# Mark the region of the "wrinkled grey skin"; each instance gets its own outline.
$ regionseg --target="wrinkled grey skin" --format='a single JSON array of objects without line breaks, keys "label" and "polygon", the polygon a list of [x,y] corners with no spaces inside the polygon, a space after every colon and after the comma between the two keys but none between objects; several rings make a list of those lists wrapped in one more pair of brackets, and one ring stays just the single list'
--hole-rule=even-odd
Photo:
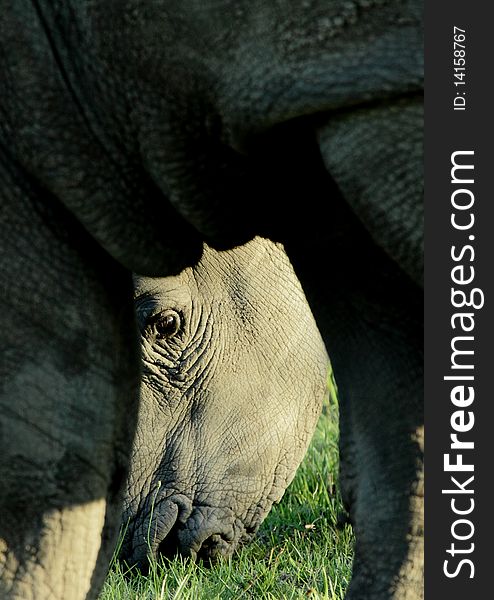
[{"label": "wrinkled grey skin", "polygon": [[139,415],[124,506],[123,523],[128,532],[120,556],[128,563],[146,567],[148,552],[191,556],[209,560],[231,555],[239,543],[249,540],[275,501],[279,500],[300,463],[316,424],[326,387],[328,364],[325,348],[299,283],[281,246],[259,237],[244,245],[221,253],[206,246],[199,263],[170,278],[136,278],[136,313],[142,340],[143,370]]},{"label": "wrinkled grey skin", "polygon": [[357,538],[353,577],[346,597],[352,600],[415,600],[423,597],[423,504],[422,171],[421,148],[423,69],[421,3],[417,0],[290,0],[268,1],[138,0],[1,0],[0,65],[1,296],[1,398],[0,533],[1,595],[10,598],[93,598],[100,587],[113,545],[138,405],[139,345],[133,322],[131,271],[150,276],[172,276],[199,259],[204,241],[217,249],[241,244],[257,234],[282,242],[302,284],[331,357],[341,396],[341,485]]}]

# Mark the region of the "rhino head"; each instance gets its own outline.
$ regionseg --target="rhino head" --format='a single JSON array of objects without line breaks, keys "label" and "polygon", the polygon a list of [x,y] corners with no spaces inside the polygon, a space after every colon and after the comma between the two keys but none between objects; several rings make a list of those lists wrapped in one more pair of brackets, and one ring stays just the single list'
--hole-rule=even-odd
[{"label": "rhino head", "polygon": [[239,544],[251,538],[274,503],[280,500],[303,456],[315,427],[325,392],[328,363],[326,352],[301,287],[281,246],[259,237],[244,245],[221,253],[206,246],[200,262],[176,276],[161,278],[135,278],[137,318],[142,340],[143,374],[140,409],[126,497],[123,521],[127,531],[121,555],[127,562],[145,569],[148,555],[181,555],[208,560],[231,555]]}]

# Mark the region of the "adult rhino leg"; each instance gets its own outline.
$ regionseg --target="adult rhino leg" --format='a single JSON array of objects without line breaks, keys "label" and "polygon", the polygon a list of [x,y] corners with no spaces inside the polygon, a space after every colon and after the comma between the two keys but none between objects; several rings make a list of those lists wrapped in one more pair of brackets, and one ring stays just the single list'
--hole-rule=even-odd
[{"label": "adult rhino leg", "polygon": [[[378,249],[352,238],[354,243],[324,255],[326,260],[315,258],[310,265],[299,248],[286,246],[303,286],[326,344],[333,366],[339,393],[340,414],[340,486],[357,537],[352,579],[347,594],[347,600],[418,600],[423,597],[423,375],[422,292]],[[314,256],[306,250],[305,257]]]},{"label": "adult rhino leg", "polygon": [[139,357],[133,315],[131,276],[110,259],[55,201],[45,195],[41,203],[33,191],[22,192],[8,175],[0,170],[1,246],[0,328],[2,337],[0,362],[0,598],[12,600],[74,600],[95,597],[101,586],[111,554],[119,521],[121,489],[125,481],[129,451],[134,428],[139,378]]},{"label": "adult rhino leg", "polygon": [[352,580],[347,595],[347,599],[384,599],[417,600],[423,597],[423,424],[422,416],[423,381],[421,344],[410,342],[406,339],[417,334],[399,325],[400,316],[396,315],[393,331],[380,331],[362,321],[350,347],[354,359],[343,364],[338,359],[334,361],[340,391],[341,433],[340,447],[341,463],[340,477],[342,491],[356,534],[356,545]]}]

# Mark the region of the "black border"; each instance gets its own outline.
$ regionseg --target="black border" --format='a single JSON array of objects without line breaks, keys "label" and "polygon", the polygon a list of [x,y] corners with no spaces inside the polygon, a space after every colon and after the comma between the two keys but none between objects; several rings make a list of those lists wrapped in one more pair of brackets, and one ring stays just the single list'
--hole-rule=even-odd
[{"label": "black border", "polygon": [[[490,300],[493,296],[494,234],[494,156],[490,139],[494,133],[492,82],[493,5],[487,1],[429,0],[425,6],[425,320],[425,593],[427,600],[443,598],[463,600],[492,597],[494,526],[494,411],[494,394],[489,375],[494,372],[494,354],[492,350],[492,313]],[[442,379],[451,372],[451,269],[455,264],[451,257],[451,246],[464,244],[468,235],[473,235],[475,280],[473,286],[482,289],[485,301],[483,308],[474,311],[475,321],[473,348],[475,400],[469,409],[474,413],[474,428],[462,437],[474,441],[475,448],[464,452],[464,463],[473,462],[474,468],[472,485],[475,508],[469,516],[475,528],[472,539],[456,546],[466,548],[470,541],[474,544],[473,552],[462,555],[474,563],[474,577],[470,565],[464,564],[456,577],[448,578],[443,574],[444,561],[449,558],[452,571],[462,556],[452,557],[445,552],[452,542],[451,525],[455,518],[450,505],[452,495],[443,494],[442,490],[451,488],[450,475],[443,470],[443,455],[450,451],[451,415],[456,409],[450,401],[451,382]],[[475,223],[471,231],[458,233],[451,225],[451,195],[455,187],[451,182],[451,153],[458,150],[473,150],[474,184],[468,186],[475,195],[474,211]],[[465,85],[454,86],[453,26],[466,29]],[[453,101],[459,90],[465,91],[466,110],[454,110]],[[464,482],[465,473],[457,478]]]}]

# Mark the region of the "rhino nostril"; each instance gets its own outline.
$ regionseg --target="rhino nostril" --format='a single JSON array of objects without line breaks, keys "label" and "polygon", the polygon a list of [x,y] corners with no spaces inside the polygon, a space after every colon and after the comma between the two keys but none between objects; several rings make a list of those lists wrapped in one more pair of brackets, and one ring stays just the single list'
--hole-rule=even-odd
[{"label": "rhino nostril", "polygon": [[196,555],[198,559],[210,564],[215,562],[222,558],[228,558],[233,554],[234,546],[220,534],[214,534],[204,540]]},{"label": "rhino nostril", "polygon": [[179,552],[179,548],[178,527],[174,526],[167,535],[161,542],[158,547],[158,554],[168,559],[173,559]]},{"label": "rhino nostril", "polygon": [[154,506],[154,510],[140,513],[134,520],[131,527],[129,527],[120,553],[119,560],[130,568],[135,566],[143,573],[149,570],[149,561],[161,554],[171,559],[178,552],[178,540],[177,533],[183,525],[191,511],[191,501],[185,497],[177,496],[158,498]]}]

